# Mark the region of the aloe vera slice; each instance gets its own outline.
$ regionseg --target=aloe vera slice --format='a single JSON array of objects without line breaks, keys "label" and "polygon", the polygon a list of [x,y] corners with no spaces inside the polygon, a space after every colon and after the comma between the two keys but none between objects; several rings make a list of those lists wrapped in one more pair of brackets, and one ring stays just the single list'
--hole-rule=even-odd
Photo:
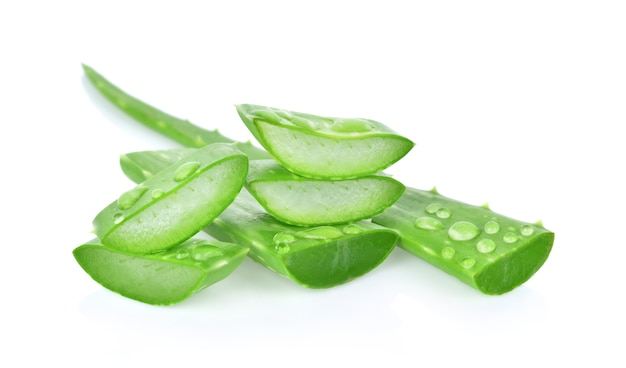
[{"label": "aloe vera slice", "polygon": [[305,228],[282,223],[267,214],[254,198],[244,189],[231,206],[224,211],[221,215],[205,228],[206,232],[218,240],[237,243],[250,248],[249,256],[255,261],[279,274],[292,280],[298,284],[310,288],[327,288],[346,283],[371,271],[384,261],[394,248],[399,236],[395,232],[367,221],[361,221],[345,225],[321,226]]},{"label": "aloe vera slice", "polygon": [[369,119],[345,118],[331,118],[255,105],[243,104],[236,106],[239,115],[250,131],[263,147],[281,164],[291,171],[299,175],[314,178],[343,179],[352,178],[376,173],[385,169],[406,155],[414,146],[413,142],[398,134],[383,124]]},{"label": "aloe vera slice", "polygon": [[103,246],[97,238],[74,249],[73,254],[79,264],[87,274],[104,287],[123,296],[145,303],[159,305],[170,305],[181,301],[230,275],[244,260],[248,250],[236,244],[198,239],[191,239],[166,251],[154,254],[142,255]]},{"label": "aloe vera slice", "polygon": [[250,167],[245,186],[268,213],[283,222],[300,226],[310,226],[340,224],[369,218],[380,213],[394,203],[404,191],[404,185],[390,177],[382,175],[370,175],[352,179],[336,180],[312,179],[293,174],[273,160],[256,160],[250,162]]},{"label": "aloe vera slice", "polygon": [[424,191],[408,187],[404,194],[390,209],[373,218],[373,222],[396,229],[401,235],[400,247],[417,256],[486,294],[498,295],[512,290],[525,282],[538,271],[547,259],[552,248],[555,235],[539,223],[531,224],[503,216],[492,211],[486,206],[474,206],[444,197],[434,191]]},{"label": "aloe vera slice", "polygon": [[219,143],[193,151],[178,161],[158,171],[153,171],[149,178],[134,188],[126,192],[99,213],[93,221],[95,233],[105,246],[110,248],[139,253],[150,253],[166,249],[182,242],[201,230],[232,202],[243,186],[248,168],[247,157],[229,144]]},{"label": "aloe vera slice", "polygon": [[[367,221],[361,221],[344,225],[310,227],[308,228],[290,225],[277,220],[266,212],[244,187],[233,203],[204,229],[206,233],[221,241],[237,243],[249,248],[249,257],[271,270],[303,286],[311,288],[328,288],[348,282],[371,271],[386,259],[395,246],[399,238],[396,232]],[[120,163],[124,171],[134,173],[128,177],[135,181],[142,180],[142,175],[147,175],[158,170],[165,162],[150,167],[147,163],[155,163],[154,159],[159,158],[164,161],[175,158],[178,152],[134,152],[122,156]],[[146,155],[152,155],[151,159],[146,160],[141,157]]]}]

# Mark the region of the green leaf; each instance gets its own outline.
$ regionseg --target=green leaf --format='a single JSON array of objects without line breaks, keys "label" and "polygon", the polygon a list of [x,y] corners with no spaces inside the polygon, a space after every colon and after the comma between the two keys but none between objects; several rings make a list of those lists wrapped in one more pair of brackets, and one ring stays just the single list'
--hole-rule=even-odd
[{"label": "green leaf", "polygon": [[538,224],[527,223],[500,215],[484,207],[474,206],[444,197],[436,192],[407,188],[404,194],[390,209],[373,218],[374,222],[397,230],[401,236],[400,247],[432,264],[486,294],[502,294],[512,290],[525,282],[538,271],[547,259],[552,248],[555,235]]},{"label": "green leaf", "polygon": [[413,148],[414,143],[408,139],[399,135],[383,124],[369,119],[345,118],[331,118],[255,105],[243,104],[236,106],[239,115],[250,131],[263,147],[282,165],[289,170],[299,175],[312,178],[341,179],[353,178],[380,172],[406,155]]},{"label": "green leaf", "polygon": [[395,247],[398,237],[395,232],[367,221],[361,221],[345,225],[311,227],[307,228],[289,225],[278,221],[264,211],[253,197],[244,189],[231,206],[224,211],[219,217],[204,229],[207,233],[219,240],[241,244],[250,248],[249,255],[252,259],[273,271],[303,286],[310,288],[327,288],[346,283],[371,271],[384,261]]},{"label": "green leaf", "polygon": [[145,255],[105,247],[97,238],[74,249],[73,254],[76,260],[86,273],[105,288],[124,296],[145,303],[159,305],[167,305],[177,303],[230,275],[242,262],[246,257],[247,249],[238,245],[229,243],[196,239],[191,239],[164,252]]},{"label": "green leaf", "polygon": [[312,179],[293,174],[273,160],[256,160],[250,162],[250,168],[246,182],[246,187],[268,213],[281,221],[294,225],[307,226],[328,225],[346,223],[366,219],[378,214],[389,207],[398,199],[405,189],[401,183],[396,180],[384,175],[369,175],[357,178],[340,180]]},{"label": "green leaf", "polygon": [[235,198],[243,186],[248,168],[247,157],[229,144],[221,143],[193,151],[174,164],[159,166],[159,171],[153,171],[149,174],[143,173],[148,179],[122,195],[99,213],[93,221],[95,233],[104,245],[111,248],[139,253],[147,253],[160,251],[181,243],[199,231],[224,210]]}]

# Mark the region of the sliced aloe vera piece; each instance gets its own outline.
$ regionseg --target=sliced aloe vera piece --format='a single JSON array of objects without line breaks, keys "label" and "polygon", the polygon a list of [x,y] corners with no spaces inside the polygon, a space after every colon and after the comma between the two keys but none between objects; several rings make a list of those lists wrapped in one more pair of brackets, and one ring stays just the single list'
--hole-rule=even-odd
[{"label": "sliced aloe vera piece", "polygon": [[[399,238],[396,232],[367,221],[361,221],[344,225],[311,227],[307,228],[289,225],[277,220],[266,212],[244,187],[232,204],[203,230],[220,241],[237,243],[249,248],[249,256],[255,261],[303,286],[311,288],[327,288],[342,284],[368,273],[384,261],[393,249]],[[142,180],[142,175],[150,175],[165,163],[155,164],[154,160],[141,158],[146,154],[164,161],[169,157],[173,159],[177,153],[173,151],[170,157],[167,152],[134,152],[122,156],[120,163],[124,171],[134,173],[129,177],[133,180]]]},{"label": "sliced aloe vera piece", "polygon": [[383,124],[369,119],[347,118],[331,118],[255,105],[243,104],[236,107],[240,117],[257,140],[274,158],[289,170],[299,175],[315,178],[346,179],[377,173],[388,167],[406,155],[414,146],[413,142],[395,132]]},{"label": "sliced aloe vera piece", "polygon": [[248,249],[236,244],[198,239],[191,239],[164,252],[144,255],[114,249],[104,246],[97,238],[74,249],[73,254],[80,266],[97,282],[107,289],[129,298],[149,304],[166,305],[177,303],[230,275],[242,262],[246,256]]},{"label": "sliced aloe vera piece", "polygon": [[158,171],[152,171],[149,178],[122,195],[99,213],[93,221],[95,233],[104,245],[111,248],[139,253],[150,253],[166,249],[182,242],[201,230],[232,202],[243,186],[248,168],[247,157],[229,144],[219,143],[195,150],[178,161]]},{"label": "sliced aloe vera piece", "polygon": [[398,199],[405,189],[404,185],[390,177],[382,175],[369,175],[357,178],[340,180],[314,179],[303,177],[292,173],[273,160],[256,160],[250,162],[250,167],[246,183],[246,187],[268,213],[281,221],[294,225],[307,226],[328,225],[346,223],[369,218],[380,213],[391,205]]},{"label": "sliced aloe vera piece", "polygon": [[219,240],[237,243],[250,248],[249,255],[255,261],[303,286],[311,288],[328,288],[348,282],[371,271],[386,259],[395,246],[399,236],[395,232],[367,221],[361,221],[345,225],[321,226],[304,228],[283,223],[270,216],[244,188],[232,205],[224,211],[221,215],[204,229],[207,233]]},{"label": "sliced aloe vera piece", "polygon": [[400,247],[432,264],[486,294],[498,295],[512,290],[525,282],[540,269],[548,257],[554,241],[554,233],[547,230],[539,223],[531,224],[497,214],[485,206],[474,206],[444,197],[436,192],[407,188],[404,194],[390,209],[373,218],[373,222],[396,229],[401,235]]}]

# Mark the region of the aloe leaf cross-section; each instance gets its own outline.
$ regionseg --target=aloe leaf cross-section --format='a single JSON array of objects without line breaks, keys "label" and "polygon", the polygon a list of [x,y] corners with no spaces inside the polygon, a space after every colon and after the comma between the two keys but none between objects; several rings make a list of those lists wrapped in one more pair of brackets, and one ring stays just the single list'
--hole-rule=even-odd
[{"label": "aloe leaf cross-section", "polygon": [[73,254],[78,263],[92,279],[106,288],[121,295],[147,304],[168,305],[180,302],[230,275],[244,260],[248,250],[236,244],[200,239],[190,239],[174,247],[162,252],[151,254],[139,254],[105,247],[97,238],[74,249]]},{"label": "aloe leaf cross-section", "polygon": [[305,226],[331,225],[351,222],[370,218],[382,212],[390,206],[398,199],[405,189],[404,185],[389,176],[381,175],[368,175],[351,179],[335,180],[306,178],[292,173],[273,160],[255,160],[250,162],[250,167],[246,183],[246,187],[268,213],[281,221],[294,225]]},{"label": "aloe leaf cross-section", "polygon": [[370,119],[352,118],[338,118],[326,117],[263,106],[247,104],[236,105],[239,116],[259,143],[282,165],[289,170],[299,175],[314,178],[342,179],[358,177],[379,172],[390,166],[406,155],[415,146],[412,141],[396,133],[384,124]]},{"label": "aloe leaf cross-section", "polygon": [[436,190],[428,191],[408,188],[401,198],[389,209],[373,218],[373,222],[398,230],[401,237],[400,247],[486,294],[497,295],[510,291],[523,284],[540,269],[550,254],[554,240],[554,233],[544,228],[541,223],[528,223],[497,214],[485,206],[475,206],[441,196]]},{"label": "aloe leaf cross-section", "polygon": [[159,171],[152,171],[140,184],[123,194],[100,212],[94,219],[94,231],[103,244],[110,248],[139,253],[148,253],[157,252],[174,246],[189,238],[198,232],[230,205],[243,186],[248,169],[248,158],[230,144],[220,143],[195,150]]}]

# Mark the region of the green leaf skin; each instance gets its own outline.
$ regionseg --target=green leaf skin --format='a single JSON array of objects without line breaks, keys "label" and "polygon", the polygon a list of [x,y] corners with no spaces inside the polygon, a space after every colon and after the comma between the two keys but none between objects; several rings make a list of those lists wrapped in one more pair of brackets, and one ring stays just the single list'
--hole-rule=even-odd
[{"label": "green leaf skin", "polygon": [[196,239],[191,239],[166,251],[154,254],[144,255],[114,249],[104,246],[97,238],[74,249],[73,254],[77,262],[92,279],[104,287],[123,296],[148,304],[159,305],[171,305],[182,301],[228,276],[240,265],[247,255],[247,248],[234,244],[222,242]]},{"label": "green leaf skin", "polygon": [[246,183],[246,187],[267,212],[281,221],[289,224],[301,226],[311,226],[341,224],[370,218],[382,212],[390,206],[398,199],[405,189],[404,185],[396,180],[384,175],[370,175],[353,179],[335,180],[313,179],[293,174],[273,160],[256,160],[250,162],[250,167]]},{"label": "green leaf skin", "polygon": [[180,160],[158,171],[153,171],[149,178],[131,190],[126,192],[99,213],[94,220],[94,232],[105,246],[110,248],[138,253],[151,253],[167,249],[188,239],[199,231],[230,205],[243,186],[248,168],[247,157],[230,144],[218,143],[196,150],[185,156]]},{"label": "green leaf skin", "polygon": [[207,130],[180,118],[168,114],[145,103],[126,93],[113,84],[92,68],[83,64],[83,69],[87,77],[103,96],[125,113],[149,128],[166,136],[184,146],[198,148],[215,143],[233,143],[237,148],[251,159],[266,159],[271,157],[268,153],[255,147],[250,143],[236,142],[222,135],[216,130]]},{"label": "green leaf skin", "polygon": [[467,204],[441,196],[435,191],[423,191],[408,187],[404,194],[390,209],[373,218],[373,222],[398,230],[401,236],[400,247],[426,261],[486,294],[497,295],[508,292],[521,285],[537,272],[547,259],[552,248],[555,235],[538,224],[530,224],[500,215],[485,207],[480,207]]},{"label": "green leaf skin", "polygon": [[397,134],[386,126],[373,120],[356,118],[331,118],[255,105],[243,104],[236,106],[239,116],[262,146],[282,165],[290,171],[302,176],[313,178],[338,179],[348,179],[376,173],[385,169],[406,155],[413,148],[414,143],[408,139]]},{"label": "green leaf skin", "polygon": [[[384,261],[393,249],[399,238],[396,232],[367,221],[362,221],[344,225],[311,227],[307,228],[289,225],[277,220],[266,212],[244,187],[235,201],[203,230],[220,241],[237,243],[249,248],[249,256],[255,261],[303,286],[310,288],[327,288],[343,284],[367,273]],[[142,180],[141,175],[151,176],[151,172],[156,172],[165,162],[149,167],[148,163],[154,163],[157,157],[166,162],[168,158],[167,152],[135,152],[122,156],[121,162],[124,172],[131,171],[136,173],[135,179]],[[143,154],[152,155],[149,159],[142,159]],[[178,153],[173,152],[169,159],[175,158]],[[123,168],[130,165],[130,169]]]}]

